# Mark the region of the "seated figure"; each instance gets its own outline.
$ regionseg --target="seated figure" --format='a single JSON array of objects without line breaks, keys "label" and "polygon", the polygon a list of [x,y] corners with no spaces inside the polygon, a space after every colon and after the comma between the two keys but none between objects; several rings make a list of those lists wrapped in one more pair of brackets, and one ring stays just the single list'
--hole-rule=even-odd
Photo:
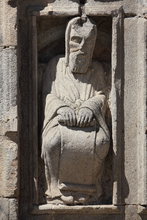
[{"label": "seated figure", "polygon": [[44,74],[43,85],[44,117],[44,121],[42,135],[42,155],[45,165],[45,171],[47,186],[46,194],[48,203],[55,203],[75,205],[76,204],[98,204],[102,193],[101,184],[101,179],[104,161],[109,149],[109,131],[105,121],[105,115],[107,107],[107,97],[105,93],[106,87],[104,76],[104,71],[102,66],[99,62],[92,60],[97,34],[97,29],[95,24],[88,17],[75,17],[67,24],[65,40],[66,48],[65,57],[57,56],[50,61]]}]

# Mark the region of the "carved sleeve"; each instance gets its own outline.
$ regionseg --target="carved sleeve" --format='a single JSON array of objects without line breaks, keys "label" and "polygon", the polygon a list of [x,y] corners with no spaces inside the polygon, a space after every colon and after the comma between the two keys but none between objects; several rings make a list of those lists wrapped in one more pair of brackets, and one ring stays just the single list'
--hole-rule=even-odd
[{"label": "carved sleeve", "polygon": [[88,108],[93,111],[94,115],[97,114],[99,114],[100,108],[103,113],[104,106],[105,108],[106,100],[105,102],[106,98],[103,92],[102,91],[98,91],[100,92],[97,92],[95,96],[85,101],[81,106],[81,108],[86,108],[84,107]]},{"label": "carved sleeve", "polygon": [[91,109],[93,113],[96,120],[100,126],[104,131],[107,136],[108,140],[110,137],[109,130],[106,124],[105,120],[105,116],[104,113],[105,115],[106,101],[106,97],[102,91],[99,91],[95,96],[91,98],[84,102],[81,106],[81,108],[86,108],[84,107]]},{"label": "carved sleeve", "polygon": [[44,127],[56,116],[57,112],[58,109],[62,107],[67,106],[64,102],[57,97],[55,86],[56,80],[56,68],[57,64],[59,61],[59,57],[57,57],[50,61],[48,65],[44,75],[43,90],[43,100],[44,118]]}]

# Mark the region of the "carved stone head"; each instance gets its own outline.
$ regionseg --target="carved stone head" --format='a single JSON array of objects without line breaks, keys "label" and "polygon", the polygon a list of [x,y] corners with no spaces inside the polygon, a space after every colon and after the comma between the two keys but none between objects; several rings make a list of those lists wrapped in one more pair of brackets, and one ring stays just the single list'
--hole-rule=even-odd
[{"label": "carved stone head", "polygon": [[80,74],[86,73],[91,63],[93,52],[95,45],[97,33],[97,29],[95,24],[88,18],[87,17],[83,18],[79,17],[76,17],[69,22],[66,31],[66,65],[70,67],[69,68],[72,73],[82,73]]}]

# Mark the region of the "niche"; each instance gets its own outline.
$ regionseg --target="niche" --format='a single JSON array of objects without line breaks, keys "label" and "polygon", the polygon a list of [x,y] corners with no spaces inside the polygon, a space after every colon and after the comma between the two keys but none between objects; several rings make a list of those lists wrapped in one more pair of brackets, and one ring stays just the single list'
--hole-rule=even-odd
[{"label": "niche", "polygon": [[[41,152],[42,140],[41,136],[43,125],[44,117],[44,113],[42,95],[43,87],[42,89],[43,81],[43,75],[47,67],[48,62],[53,58],[59,55],[65,56],[65,32],[68,22],[73,18],[69,17],[48,17],[42,16],[37,18],[37,46],[38,68],[37,72],[38,84],[38,93],[37,97],[38,101],[38,169],[38,187],[38,204],[44,204],[47,202],[46,199],[45,192],[47,188],[45,177],[44,162],[41,158]],[[109,95],[111,90],[111,55],[112,33],[112,17],[90,17],[95,23],[97,27],[97,37],[95,46],[93,54],[93,59],[101,63],[103,67],[105,76],[104,76],[107,87],[108,101],[108,106],[105,118],[107,124],[110,132],[110,136],[112,137],[112,128],[110,104],[110,99]],[[109,151],[106,157],[103,169],[102,182],[102,193],[101,197],[100,204],[112,204],[112,200],[113,174],[113,150],[112,139],[111,137]],[[85,3],[85,1],[81,1],[81,3]]]}]

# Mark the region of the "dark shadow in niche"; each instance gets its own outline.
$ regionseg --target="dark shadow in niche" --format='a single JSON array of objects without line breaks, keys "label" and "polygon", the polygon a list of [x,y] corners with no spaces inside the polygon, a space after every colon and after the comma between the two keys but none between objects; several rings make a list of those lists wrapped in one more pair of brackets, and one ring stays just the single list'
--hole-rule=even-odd
[{"label": "dark shadow in niche", "polygon": [[112,168],[113,170],[112,161],[114,156],[113,151],[113,144],[111,139],[109,151],[107,156],[105,160],[104,168],[103,173],[106,174],[102,176],[102,189],[103,193],[102,195],[102,199],[101,203],[104,204],[112,204],[112,191],[109,189],[113,189],[113,181]]},{"label": "dark shadow in niche", "polygon": [[56,1],[57,0],[50,0],[47,2],[52,3]]},{"label": "dark shadow in niche", "polygon": [[14,131],[7,131],[5,134],[6,138],[7,136],[8,138],[9,139],[17,144],[18,144],[18,133]]},{"label": "dark shadow in niche", "polygon": [[73,2],[79,3],[80,0],[70,0]]},{"label": "dark shadow in niche", "polygon": [[86,0],[80,0],[80,4],[84,5],[86,2]]},{"label": "dark shadow in niche", "polygon": [[8,1],[8,5],[9,5],[14,8],[17,7],[17,0],[10,0]]}]

